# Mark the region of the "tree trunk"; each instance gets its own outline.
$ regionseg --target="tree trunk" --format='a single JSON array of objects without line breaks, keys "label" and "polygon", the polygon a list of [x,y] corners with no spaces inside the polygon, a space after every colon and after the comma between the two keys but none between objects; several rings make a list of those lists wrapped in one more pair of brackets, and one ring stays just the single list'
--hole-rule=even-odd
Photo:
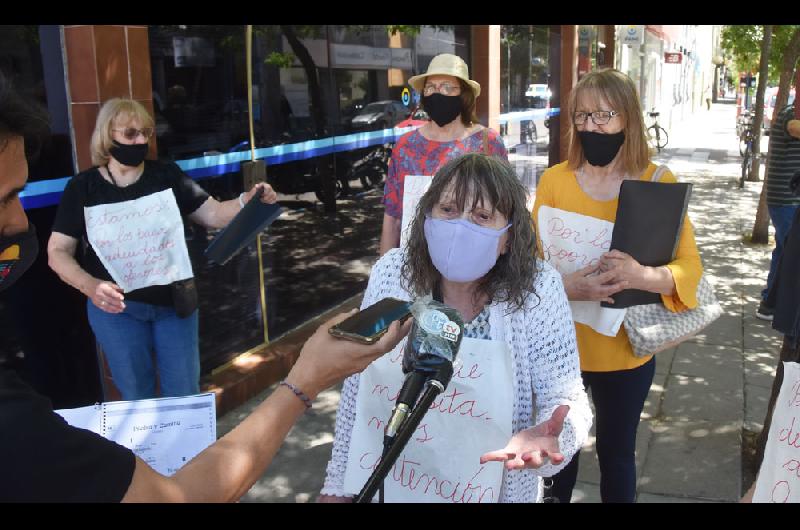
[{"label": "tree trunk", "polygon": [[752,126],[754,131],[753,148],[753,157],[752,170],[748,178],[749,181],[759,181],[760,169],[760,144],[763,119],[764,96],[768,80],[768,64],[772,38],[772,25],[764,25],[764,36],[762,42],[759,69],[759,79],[756,96],[755,111],[754,121]]},{"label": "tree trunk", "polygon": [[282,31],[293,51],[300,61],[305,71],[308,83],[308,91],[311,102],[311,106],[310,111],[314,125],[315,131],[319,136],[324,136],[325,132],[325,115],[322,100],[320,87],[317,75],[317,68],[312,57],[303,43],[297,36],[294,28],[290,25],[279,25]]},{"label": "tree trunk", "polygon": [[[776,113],[787,104],[792,80],[795,75],[795,66],[800,56],[800,28],[794,32],[784,52],[778,90],[776,97],[776,104],[774,108]],[[771,149],[768,154],[765,176],[760,195],[756,216],[753,227],[751,241],[755,243],[764,244],[768,243],[769,216],[766,201],[766,195],[767,181],[769,177],[769,161],[772,154]]]}]

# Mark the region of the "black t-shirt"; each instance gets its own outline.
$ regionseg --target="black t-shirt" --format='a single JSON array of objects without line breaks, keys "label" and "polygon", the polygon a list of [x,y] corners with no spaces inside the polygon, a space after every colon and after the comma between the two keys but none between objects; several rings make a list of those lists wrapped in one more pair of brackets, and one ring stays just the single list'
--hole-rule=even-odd
[{"label": "black t-shirt", "polygon": [[0,367],[0,480],[0,502],[119,502],[128,490],[135,470],[135,456],[132,451],[93,432],[68,425],[60,416],[53,412],[49,401],[36,393],[11,370]]},{"label": "black t-shirt", "polygon": [[[84,208],[133,200],[166,190],[171,188],[182,216],[189,215],[196,210],[209,198],[209,194],[182,171],[176,164],[151,161],[145,161],[145,167],[140,179],[128,187],[120,188],[105,180],[96,167],[85,171],[72,178],[66,186],[60,202],[52,230],[81,240],[86,238]],[[151,286],[126,293],[125,297],[130,300],[165,306],[173,306],[171,291],[169,286]],[[111,276],[100,261],[91,245],[87,245],[87,254],[84,268],[91,275],[103,280],[113,281]]]}]

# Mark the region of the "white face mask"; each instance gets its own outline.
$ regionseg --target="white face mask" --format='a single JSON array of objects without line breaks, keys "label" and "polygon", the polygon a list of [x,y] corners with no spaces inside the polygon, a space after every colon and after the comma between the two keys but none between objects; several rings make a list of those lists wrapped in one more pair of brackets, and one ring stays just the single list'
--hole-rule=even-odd
[{"label": "white face mask", "polygon": [[494,266],[498,258],[499,240],[512,224],[509,224],[500,230],[479,226],[465,219],[444,220],[426,217],[424,229],[428,250],[434,265],[444,278],[454,282],[468,282],[476,280],[487,274]]}]

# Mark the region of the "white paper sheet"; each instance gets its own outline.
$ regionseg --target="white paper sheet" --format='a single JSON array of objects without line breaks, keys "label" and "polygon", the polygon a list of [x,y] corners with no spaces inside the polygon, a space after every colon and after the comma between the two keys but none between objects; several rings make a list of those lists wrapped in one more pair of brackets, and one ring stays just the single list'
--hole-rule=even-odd
[{"label": "white paper sheet", "polygon": [[168,285],[175,281],[191,278],[193,274],[185,239],[183,222],[172,190],[168,189],[137,199],[118,203],[98,205],[84,208],[84,213],[88,240],[103,265],[117,284],[126,292],[154,285]]},{"label": "white paper sheet", "polygon": [[778,503],[800,503],[800,363],[784,362],[784,379],[775,405],[763,459],[754,491],[753,502]]},{"label": "white paper sheet", "polygon": [[409,228],[412,220],[416,214],[418,204],[421,198],[430,186],[432,182],[432,176],[418,175],[407,175],[404,180],[403,203],[403,213],[401,223],[401,235],[400,248],[405,247],[409,237]]},{"label": "white paper sheet", "polygon": [[[598,262],[601,255],[609,250],[614,224],[608,221],[543,205],[538,210],[537,229],[542,242],[544,257],[562,275],[570,274]],[[626,310],[601,307],[600,302],[578,301],[570,301],[573,318],[576,322],[588,325],[597,332],[612,337],[616,336],[624,319]]]},{"label": "white paper sheet", "polygon": [[89,429],[131,450],[159,473],[170,476],[216,440],[216,423],[215,396],[212,392],[191,396],[149,399],[145,400],[110,402],[74,409],[55,410],[72,426]]},{"label": "white paper sheet", "polygon": [[[503,465],[495,462],[480,464],[480,456],[486,452],[504,447],[510,439],[513,407],[511,362],[510,355],[502,342],[464,338],[459,350],[455,374],[444,392],[435,400],[385,480],[385,502],[487,503],[498,502],[502,488]],[[358,494],[380,459],[384,428],[403,382],[401,363],[405,339],[395,350],[373,362],[361,376],[357,405],[357,416],[351,437],[344,489],[351,494]]]}]

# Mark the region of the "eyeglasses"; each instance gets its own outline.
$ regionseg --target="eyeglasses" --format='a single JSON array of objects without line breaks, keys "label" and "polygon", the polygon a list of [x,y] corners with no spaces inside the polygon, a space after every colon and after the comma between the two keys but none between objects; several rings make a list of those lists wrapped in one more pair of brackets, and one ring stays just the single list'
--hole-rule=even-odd
[{"label": "eyeglasses", "polygon": [[457,95],[457,93],[460,93],[460,85],[454,85],[445,82],[438,85],[432,84],[426,84],[424,88],[423,93],[425,96],[429,96],[436,92],[446,96],[451,95]]},{"label": "eyeglasses", "polygon": [[573,123],[576,125],[581,125],[586,122],[587,118],[591,116],[592,122],[597,125],[605,125],[614,117],[619,115],[619,113],[615,111],[603,111],[583,112],[579,111],[573,113]]},{"label": "eyeglasses", "polygon": [[121,133],[125,139],[132,141],[136,139],[140,134],[147,140],[153,135],[154,129],[152,128],[147,128],[137,129],[132,127],[128,127],[123,129],[111,129],[114,131]]}]

